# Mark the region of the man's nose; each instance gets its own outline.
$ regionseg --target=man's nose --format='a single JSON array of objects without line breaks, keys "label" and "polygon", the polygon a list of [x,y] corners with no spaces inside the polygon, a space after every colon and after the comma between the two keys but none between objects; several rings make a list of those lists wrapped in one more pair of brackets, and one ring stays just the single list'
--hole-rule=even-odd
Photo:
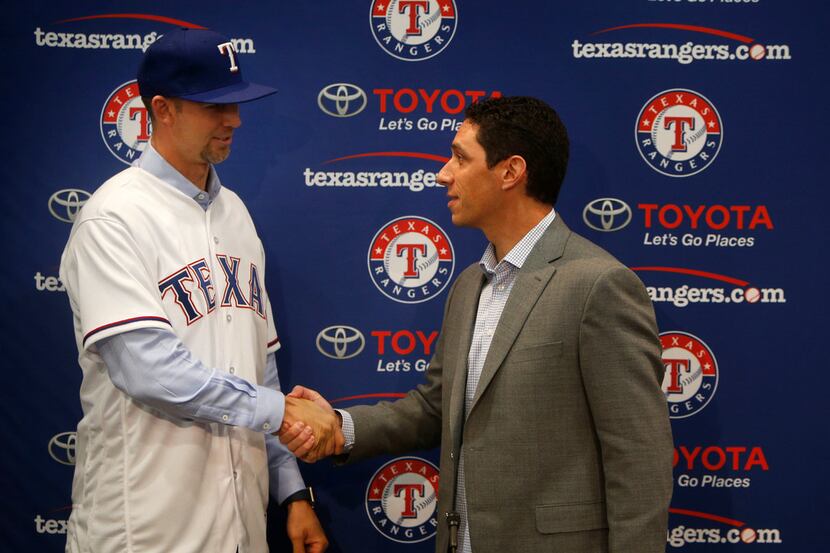
[{"label": "man's nose", "polygon": [[225,120],[225,124],[235,129],[241,126],[241,120],[239,106],[238,104],[227,104],[224,111]]},{"label": "man's nose", "polygon": [[451,173],[448,167],[451,160],[448,160],[440,170],[437,175],[437,181],[439,185],[447,187],[452,182],[452,178]]}]

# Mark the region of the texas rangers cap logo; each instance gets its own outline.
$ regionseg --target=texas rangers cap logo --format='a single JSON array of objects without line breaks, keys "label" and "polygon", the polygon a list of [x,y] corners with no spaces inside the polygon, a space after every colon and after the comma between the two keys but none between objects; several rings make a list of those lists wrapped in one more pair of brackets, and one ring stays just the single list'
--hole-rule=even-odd
[{"label": "texas rangers cap logo", "polygon": [[391,56],[404,61],[421,61],[434,57],[446,48],[453,38],[457,23],[457,8],[454,0],[374,0],[371,4],[370,21],[372,32],[379,46]]},{"label": "texas rangers cap logo", "polygon": [[373,282],[380,292],[395,301],[403,303],[420,303],[437,297],[450,281],[454,267],[454,252],[453,247],[446,233],[433,221],[419,216],[404,216],[387,223],[376,233],[370,244],[368,255],[368,269]]},{"label": "texas rangers cap logo", "polygon": [[719,113],[711,102],[699,93],[685,89],[671,89],[659,93],[648,100],[639,113],[635,129],[635,139],[639,152],[646,163],[661,174],[672,177],[687,177],[701,172],[713,162],[721,147],[723,132],[722,122]]},{"label": "texas rangers cap logo", "polygon": [[370,480],[366,492],[366,507],[367,513],[375,528],[388,539],[401,543],[414,543],[426,540],[435,535],[438,524],[436,514],[438,498],[439,472],[436,466],[424,459],[413,457],[401,457],[388,462],[378,469]]},{"label": "texas rangers cap logo", "polygon": [[100,118],[101,135],[110,152],[117,158],[125,163],[130,164],[140,157],[150,139],[151,127],[148,111],[141,100],[136,79],[125,83],[116,88],[109,96],[104,104]]},{"label": "texas rangers cap logo", "polygon": [[659,334],[663,350],[662,356],[665,372],[662,387],[668,401],[670,418],[677,419],[689,417],[698,413],[705,408],[714,396],[717,389],[719,374],[717,362],[711,349],[699,338],[689,333],[678,331],[672,331]]}]

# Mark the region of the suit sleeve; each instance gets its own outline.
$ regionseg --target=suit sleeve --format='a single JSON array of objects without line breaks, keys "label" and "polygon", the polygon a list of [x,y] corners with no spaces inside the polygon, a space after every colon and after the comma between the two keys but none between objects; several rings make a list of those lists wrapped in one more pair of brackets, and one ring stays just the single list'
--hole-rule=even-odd
[{"label": "suit sleeve", "polygon": [[653,309],[643,285],[631,271],[623,267],[614,267],[602,274],[596,281],[587,299],[581,323],[579,343],[580,364],[588,400],[600,442],[604,475],[609,535],[609,553],[656,553],[665,551],[668,509],[672,488],[672,440],[666,401],[661,389],[663,370],[661,351]]},{"label": "suit sleeve", "polygon": [[447,319],[447,315],[458,279],[449,292],[445,307],[442,328],[426,376],[426,381],[407,393],[405,397],[394,402],[381,402],[372,406],[357,406],[345,410],[351,415],[354,425],[355,443],[348,455],[341,456],[340,461],[348,463],[382,454],[395,454],[414,450],[435,448],[440,445],[442,420],[442,389],[445,327]]}]

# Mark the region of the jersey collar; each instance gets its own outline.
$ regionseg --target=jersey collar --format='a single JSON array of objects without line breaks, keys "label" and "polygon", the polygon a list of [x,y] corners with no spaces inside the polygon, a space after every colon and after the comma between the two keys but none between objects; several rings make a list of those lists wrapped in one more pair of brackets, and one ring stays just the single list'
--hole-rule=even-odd
[{"label": "jersey collar", "polygon": [[213,166],[210,166],[207,182],[206,191],[202,191],[185,177],[171,165],[153,148],[149,141],[143,153],[132,165],[141,168],[196,201],[206,211],[221,189],[221,182]]}]

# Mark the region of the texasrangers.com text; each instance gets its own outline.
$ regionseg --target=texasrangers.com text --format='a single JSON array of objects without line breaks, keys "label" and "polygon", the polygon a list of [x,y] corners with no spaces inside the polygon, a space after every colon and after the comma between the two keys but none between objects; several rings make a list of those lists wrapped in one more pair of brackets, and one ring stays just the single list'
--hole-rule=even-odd
[{"label": "texasrangers.com text", "polygon": [[316,171],[306,168],[303,173],[305,180],[305,185],[309,187],[333,187],[356,188],[376,187],[389,188],[407,188],[413,192],[419,192],[427,188],[441,186],[436,184],[436,173],[422,170],[411,172],[378,172],[362,171],[358,172],[348,171]]},{"label": "texasrangers.com text", "polygon": [[667,542],[669,546],[677,548],[682,547],[687,544],[703,543],[714,544],[736,544],[740,543],[749,544],[782,544],[780,529],[753,529],[748,527],[724,529],[716,528],[690,528],[681,525],[669,529],[667,533]]},{"label": "texasrangers.com text", "polygon": [[728,292],[723,288],[693,287],[684,285],[677,287],[661,287],[647,286],[647,291],[652,303],[669,303],[676,307],[682,308],[692,304],[727,304],[750,303],[768,303],[773,304],[786,303],[784,290],[780,288],[735,288]]},{"label": "texasrangers.com text", "polygon": [[735,47],[725,44],[699,44],[688,42],[682,44],[664,43],[642,43],[628,42],[600,43],[582,42],[576,39],[571,43],[573,58],[610,59],[637,59],[674,60],[681,64],[690,64],[696,61],[784,61],[792,59],[789,45],[765,45],[757,44],[749,45],[743,44]]}]

